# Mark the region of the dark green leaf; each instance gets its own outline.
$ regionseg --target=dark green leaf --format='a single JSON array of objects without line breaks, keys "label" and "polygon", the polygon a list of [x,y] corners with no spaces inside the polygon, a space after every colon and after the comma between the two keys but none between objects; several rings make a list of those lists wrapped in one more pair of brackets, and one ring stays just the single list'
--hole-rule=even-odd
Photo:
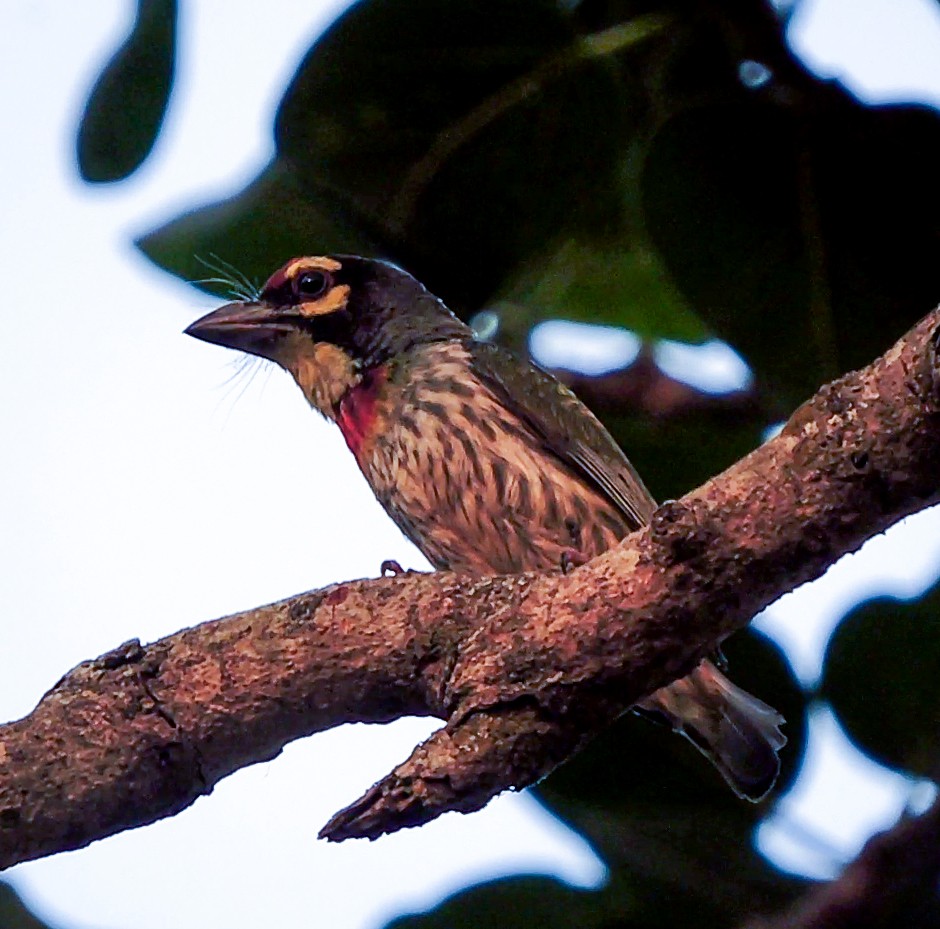
[{"label": "dark green leaf", "polygon": [[174,73],[177,9],[176,0],[138,0],[137,16],[130,34],[105,67],[92,90],[80,123],[77,142],[77,158],[82,177],[88,182],[111,182],[124,179],[139,167],[153,147],[160,129],[170,97]]},{"label": "dark green leaf", "polygon": [[935,779],[940,775],[940,617],[940,587],[936,587],[919,600],[909,602],[888,598],[873,599],[857,607],[841,621],[830,640],[825,658],[822,694],[829,700],[840,722],[857,746],[882,763],[902,771]]},{"label": "dark green leaf", "polygon": [[478,927],[499,927],[503,929],[599,929],[670,929],[682,925],[694,926],[698,929],[726,929],[728,922],[711,907],[703,907],[700,902],[663,884],[651,886],[641,877],[637,879],[618,871],[599,891],[582,891],[567,886],[552,878],[533,876],[513,877],[482,884],[457,893],[425,914],[401,917],[389,924],[389,929],[474,929]]},{"label": "dark green leaf", "polygon": [[763,382],[790,408],[809,396],[820,383],[851,367],[869,362],[937,302],[936,256],[940,251],[940,119],[937,113],[916,107],[865,108],[836,89],[820,88],[816,110],[801,113],[785,98],[726,100],[681,112],[665,122],[651,143],[643,179],[643,202],[648,228],[680,290],[713,329],[740,350]]},{"label": "dark green leaf", "polygon": [[818,386],[824,361],[816,357],[810,313],[810,271],[803,254],[799,192],[795,170],[796,156],[789,116],[768,105],[743,101],[710,105],[680,113],[665,124],[652,142],[643,179],[644,204],[650,232],[677,284],[713,329],[742,353],[763,380],[776,390],[785,390],[802,399]]},{"label": "dark green leaf", "polygon": [[745,412],[718,408],[693,415],[655,419],[645,415],[602,413],[602,419],[626,453],[657,500],[676,499],[723,470],[760,444],[765,423],[764,416],[758,411]]},{"label": "dark green leaf", "polygon": [[819,226],[824,242],[820,257],[825,265],[831,298],[837,374],[868,363],[940,301],[937,260],[940,250],[940,114],[937,110],[914,106],[850,107],[816,121],[811,143],[813,192],[818,200]]},{"label": "dark green leaf", "polygon": [[485,926],[512,929],[538,926],[544,929],[569,929],[574,926],[587,928],[607,925],[601,894],[571,888],[551,878],[532,876],[508,878],[481,884],[453,896],[425,914],[401,917],[390,923],[388,929],[478,929]]},{"label": "dark green leaf", "polygon": [[4,929],[49,929],[48,925],[37,918],[29,911],[12,887],[4,882],[0,882],[0,926]]},{"label": "dark green leaf", "polygon": [[[295,255],[335,252],[372,253],[378,247],[363,233],[322,210],[303,194],[288,171],[276,161],[235,198],[195,210],[146,235],[137,243],[143,252],[156,263],[193,282],[214,276],[203,261],[215,262],[215,256],[232,264],[251,281],[261,283],[280,265]],[[225,288],[208,288],[221,293]]]},{"label": "dark green leaf", "polygon": [[708,337],[709,331],[673,285],[657,254],[638,243],[631,248],[626,241],[592,243],[568,239],[546,254],[541,254],[527,263],[505,288],[503,300],[532,324],[546,319],[557,318],[621,326],[649,339],[668,339],[697,343]]},{"label": "dark green leaf", "polygon": [[[366,225],[381,230],[390,249],[450,301],[474,307],[497,289],[510,269],[556,238],[560,229],[594,228],[616,213],[616,205],[605,203],[599,192],[614,189],[617,161],[631,124],[611,73],[601,60],[609,52],[577,36],[555,0],[517,0],[513,3],[472,0],[373,0],[355,5],[314,46],[285,97],[277,118],[278,151],[301,177],[352,198]],[[643,20],[626,26],[617,40],[627,48],[656,33],[659,21]]]}]

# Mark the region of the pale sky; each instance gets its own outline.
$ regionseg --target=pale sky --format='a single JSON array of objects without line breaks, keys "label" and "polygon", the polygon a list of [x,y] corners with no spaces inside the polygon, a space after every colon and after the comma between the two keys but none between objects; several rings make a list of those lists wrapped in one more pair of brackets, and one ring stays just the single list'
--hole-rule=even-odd
[{"label": "pale sky", "polygon": [[[71,159],[78,112],[103,62],[127,26],[130,3],[64,4],[55,0],[10,0],[0,11],[0,59],[8,79],[0,103],[4,137],[0,231],[7,295],[0,433],[8,438],[0,458],[0,606],[0,719],[23,716],[66,669],[135,636],[148,641],[192,624],[345,578],[375,575],[384,558],[419,568],[426,564],[382,513],[356,470],[338,434],[315,417],[285,375],[264,369],[247,384],[232,376],[232,354],[181,336],[181,329],[213,304],[195,290],[158,271],[132,248],[131,239],[186,207],[236,192],[272,155],[271,120],[279,95],[310,42],[343,4],[324,4],[319,12],[297,0],[184,3],[177,92],[154,156],[127,184],[92,189],[79,182]],[[326,845],[314,837],[325,820],[404,758],[435,724],[411,719],[387,727],[351,726],[292,744],[276,761],[238,772],[180,816],[10,871],[8,876],[40,915],[69,929],[241,929],[267,923],[283,926],[377,927],[398,913],[433,905],[445,894],[483,878],[524,871],[554,874],[582,885],[603,880],[603,868],[586,846],[525,796],[505,796],[473,816],[452,815],[380,841]],[[832,25],[837,0],[818,0],[793,25],[799,45],[826,74],[865,73],[864,93],[940,99],[940,23],[930,0],[852,0],[853,15],[865,9],[866,27],[858,38]],[[852,854],[869,829],[891,821],[910,791],[894,774],[871,773],[823,717],[816,725],[808,775],[780,805],[776,824],[764,830],[764,847],[782,863],[831,870],[831,854],[812,861],[796,833],[805,829],[840,856]],[[819,646],[846,605],[840,572],[866,576],[871,592],[916,593],[933,580],[940,557],[936,516],[929,514],[880,539],[824,581],[781,602],[762,625],[793,650],[798,671],[810,680],[818,667]],[[892,28],[920,14],[917,28]]]}]

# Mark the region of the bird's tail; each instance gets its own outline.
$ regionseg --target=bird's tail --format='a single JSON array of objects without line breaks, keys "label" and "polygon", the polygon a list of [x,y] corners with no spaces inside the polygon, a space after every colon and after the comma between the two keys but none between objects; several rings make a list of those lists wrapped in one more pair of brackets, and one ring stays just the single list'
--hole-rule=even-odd
[{"label": "bird's tail", "polygon": [[779,727],[785,720],[774,709],[735,685],[723,675],[713,663],[706,660],[687,676],[656,692],[638,705],[638,709],[667,719],[674,729],[687,737],[715,766],[738,796],[756,802],[764,797],[774,784],[780,769],[778,752],[787,742]]}]

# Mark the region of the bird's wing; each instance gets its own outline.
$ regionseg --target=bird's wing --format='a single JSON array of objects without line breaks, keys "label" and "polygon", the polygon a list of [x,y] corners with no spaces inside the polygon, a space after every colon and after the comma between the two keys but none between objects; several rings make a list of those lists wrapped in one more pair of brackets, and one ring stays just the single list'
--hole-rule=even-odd
[{"label": "bird's wing", "polygon": [[648,522],[656,506],[655,501],[617,443],[602,424],[572,392],[553,377],[530,363],[518,359],[498,346],[481,342],[470,342],[468,348],[476,375],[485,386],[492,390],[503,404],[529,426],[549,450],[613,502],[635,529]]}]

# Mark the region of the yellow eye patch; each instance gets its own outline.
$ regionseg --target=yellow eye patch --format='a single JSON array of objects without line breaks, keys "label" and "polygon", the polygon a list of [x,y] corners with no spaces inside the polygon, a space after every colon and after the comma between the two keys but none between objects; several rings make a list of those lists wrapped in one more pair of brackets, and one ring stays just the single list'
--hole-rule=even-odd
[{"label": "yellow eye patch", "polygon": [[338,260],[323,256],[310,257],[306,256],[297,258],[285,265],[280,272],[284,278],[292,278],[306,270],[319,270],[332,272],[339,271],[343,266]]},{"label": "yellow eye patch", "polygon": [[347,305],[351,288],[347,285],[335,285],[320,298],[299,303],[297,308],[304,317],[313,317],[325,315],[344,309]]}]

